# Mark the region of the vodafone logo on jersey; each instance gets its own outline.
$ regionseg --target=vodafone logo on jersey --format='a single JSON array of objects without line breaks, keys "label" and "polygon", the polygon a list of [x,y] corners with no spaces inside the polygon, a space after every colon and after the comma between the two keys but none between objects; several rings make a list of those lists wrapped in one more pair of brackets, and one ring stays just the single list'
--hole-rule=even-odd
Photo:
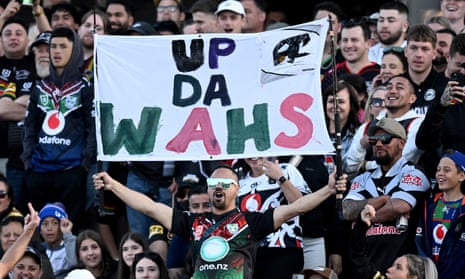
[{"label": "vodafone logo on jersey", "polygon": [[442,244],[442,242],[447,232],[447,228],[442,224],[439,224],[435,226],[433,230],[433,235],[434,239],[437,243]]},{"label": "vodafone logo on jersey", "polygon": [[56,110],[52,110],[54,111],[47,111],[46,116],[42,126],[43,131],[49,135],[56,135],[58,134],[64,129],[65,125],[65,119],[64,115],[60,112]]},{"label": "vodafone logo on jersey", "polygon": [[247,211],[254,212],[259,211],[262,205],[262,200],[260,195],[258,194],[250,194],[243,198],[240,206],[242,211]]}]

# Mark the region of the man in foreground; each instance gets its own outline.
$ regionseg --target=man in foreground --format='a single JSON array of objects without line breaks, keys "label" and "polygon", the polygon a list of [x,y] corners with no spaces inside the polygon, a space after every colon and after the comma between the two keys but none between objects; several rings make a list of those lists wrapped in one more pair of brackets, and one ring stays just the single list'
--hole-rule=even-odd
[{"label": "man in foreground", "polygon": [[[230,166],[219,166],[213,172],[211,177],[207,179],[208,193],[212,206],[212,214],[194,214],[173,209],[163,204],[154,201],[144,195],[131,190],[112,178],[104,172],[93,175],[94,184],[97,190],[103,189],[110,190],[128,205],[158,221],[175,234],[185,238],[191,237],[194,261],[194,278],[218,278],[228,273],[234,278],[252,278],[254,265],[257,241],[275,230],[288,219],[313,209],[327,198],[336,192],[336,185],[345,185],[345,175],[335,183],[335,173],[329,176],[329,184],[316,192],[302,197],[288,205],[284,205],[268,210],[263,213],[253,212],[242,213],[236,206],[235,201],[239,192],[238,175]],[[344,190],[342,186],[337,190]]]}]

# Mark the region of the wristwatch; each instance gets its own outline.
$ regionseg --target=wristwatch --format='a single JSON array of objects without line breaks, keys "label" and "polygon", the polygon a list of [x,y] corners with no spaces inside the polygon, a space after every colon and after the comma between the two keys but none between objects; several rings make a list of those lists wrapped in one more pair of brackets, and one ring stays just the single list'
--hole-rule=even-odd
[{"label": "wristwatch", "polygon": [[284,175],[280,177],[279,176],[278,183],[280,185],[287,181],[287,179]]}]

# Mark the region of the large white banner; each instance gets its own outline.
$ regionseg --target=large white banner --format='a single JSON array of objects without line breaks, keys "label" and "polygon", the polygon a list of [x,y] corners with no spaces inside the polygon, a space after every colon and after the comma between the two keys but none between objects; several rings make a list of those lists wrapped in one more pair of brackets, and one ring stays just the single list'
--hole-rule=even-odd
[{"label": "large white banner", "polygon": [[328,135],[324,119],[320,85],[320,66],[328,25],[327,19],[321,20],[276,30],[252,34],[208,34],[165,36],[97,36],[95,45],[96,71],[95,81],[96,91],[98,159],[106,161],[136,161],[233,159],[246,157],[306,154],[325,154],[334,151]]}]

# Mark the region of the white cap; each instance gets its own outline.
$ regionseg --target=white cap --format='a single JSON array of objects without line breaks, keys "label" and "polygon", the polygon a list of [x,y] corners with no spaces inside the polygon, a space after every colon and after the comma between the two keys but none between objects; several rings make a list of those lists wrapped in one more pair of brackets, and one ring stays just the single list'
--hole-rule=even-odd
[{"label": "white cap", "polygon": [[85,269],[76,269],[67,274],[68,275],[64,278],[67,279],[95,279],[95,277],[93,275],[89,270]]},{"label": "white cap", "polygon": [[225,11],[229,11],[245,16],[245,11],[243,5],[239,2],[241,1],[233,0],[228,0],[221,2],[218,6],[217,11],[216,9],[215,15],[217,15],[222,12]]}]

